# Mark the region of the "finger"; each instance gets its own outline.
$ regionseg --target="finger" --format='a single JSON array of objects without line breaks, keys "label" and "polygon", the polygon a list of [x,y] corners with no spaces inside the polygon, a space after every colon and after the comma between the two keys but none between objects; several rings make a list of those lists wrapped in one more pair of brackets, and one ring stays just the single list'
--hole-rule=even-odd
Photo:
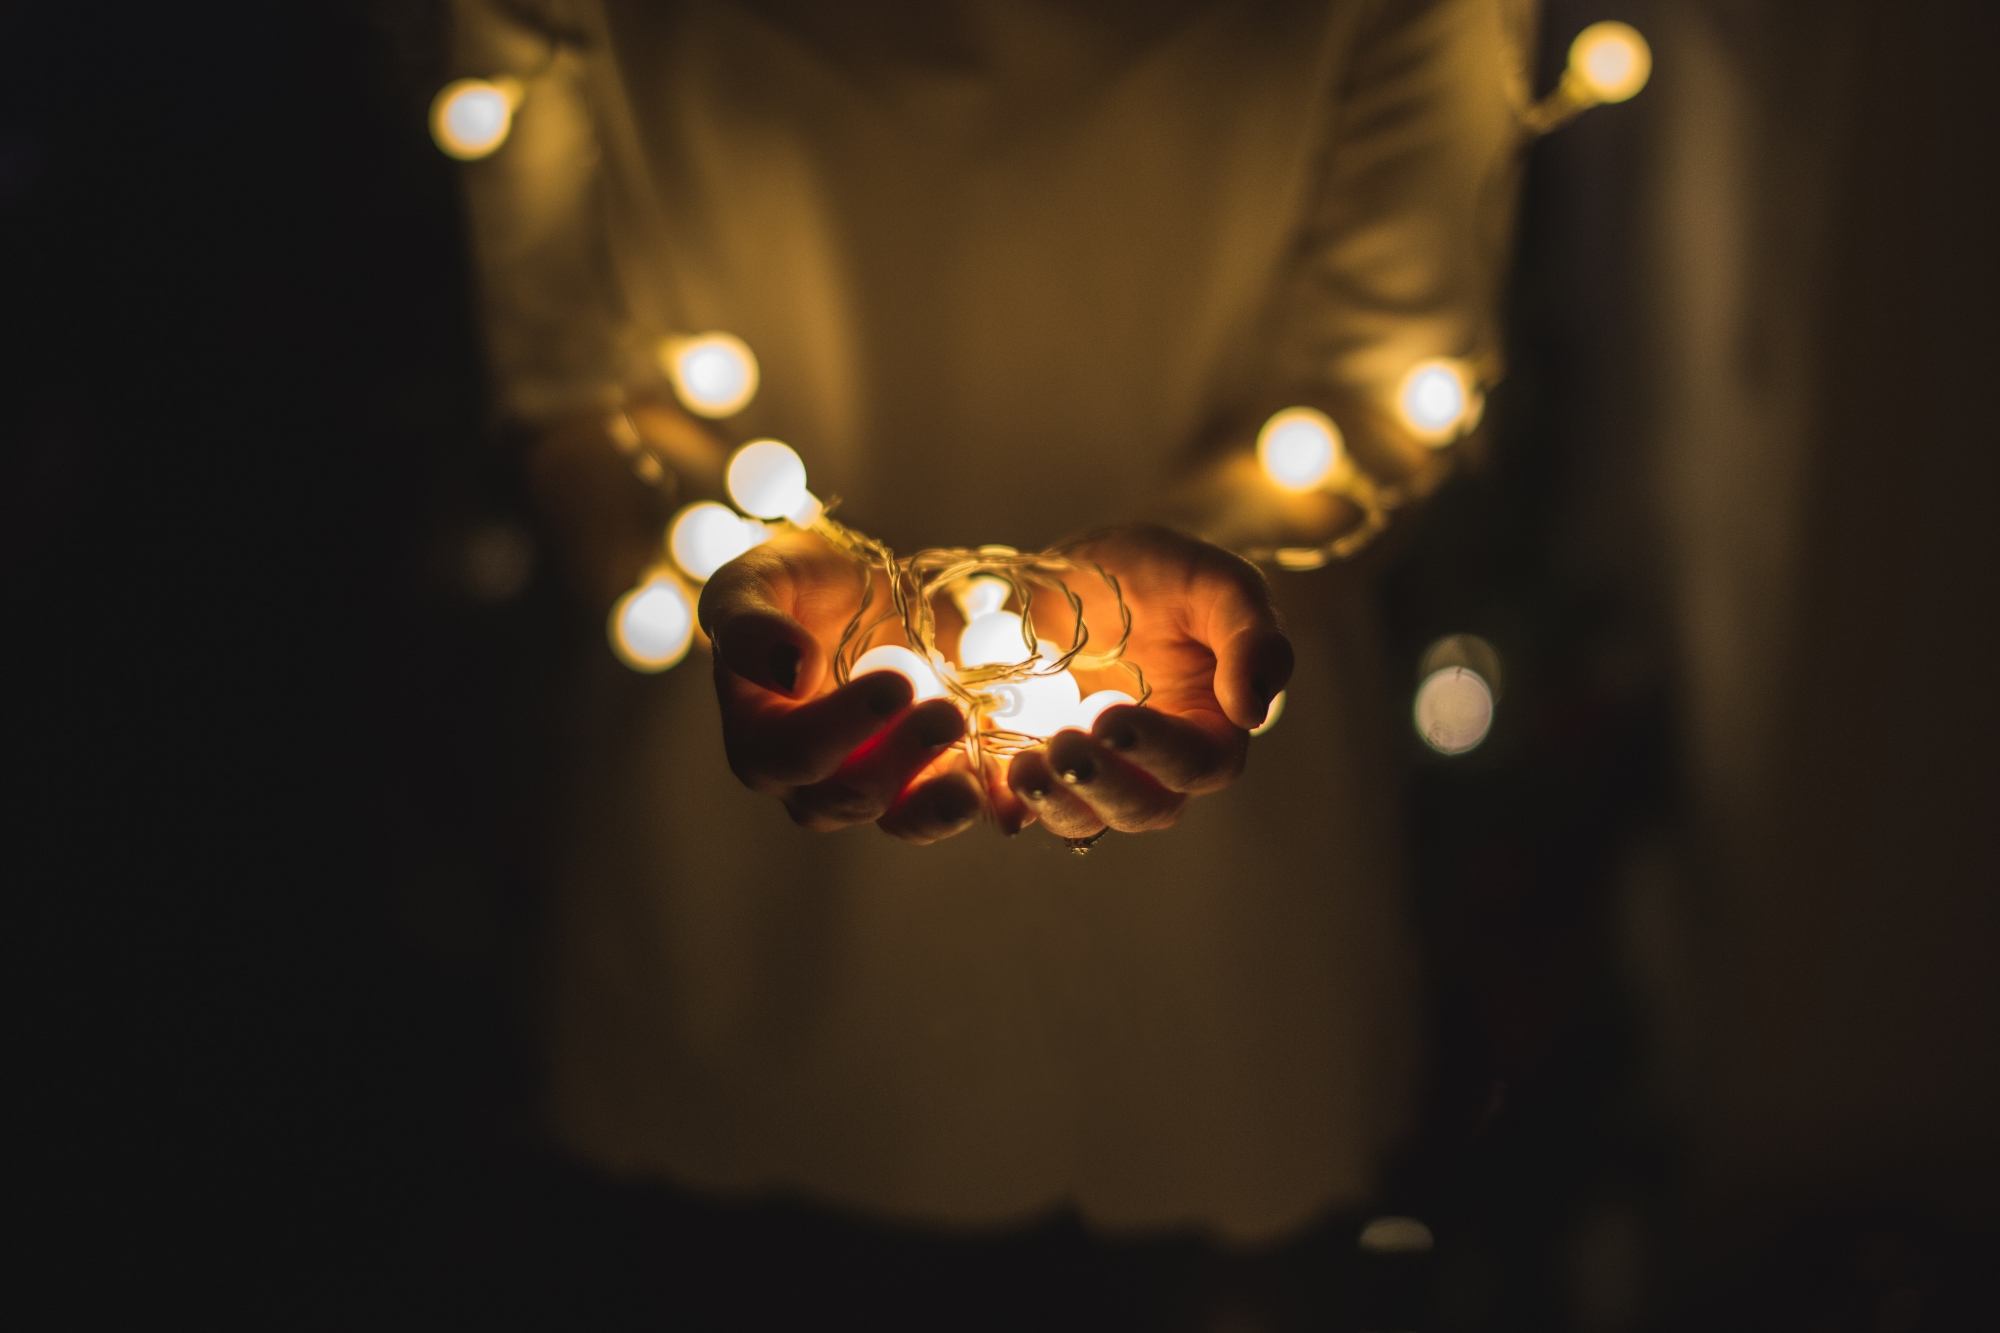
[{"label": "finger", "polygon": [[855,750],[871,739],[911,703],[913,690],[907,679],[893,672],[873,672],[805,704],[787,705],[751,683],[739,679],[718,659],[716,670],[718,693],[722,696],[725,750],[733,772],[753,790],[770,791],[811,785],[829,779]]},{"label": "finger", "polygon": [[1186,794],[1204,794],[1225,787],[1241,772],[1247,752],[1248,733],[1221,715],[1205,709],[1174,715],[1150,708],[1119,706],[1105,710],[1094,723],[1091,734],[1100,744],[1168,790]]},{"label": "finger", "polygon": [[965,723],[955,703],[948,699],[936,699],[911,709],[852,752],[829,779],[796,790],[787,804],[797,822],[810,829],[820,831],[880,819],[920,772],[965,735]]},{"label": "finger", "polygon": [[1209,647],[1216,659],[1213,692],[1230,721],[1246,732],[1265,721],[1271,701],[1290,679],[1295,664],[1292,645],[1279,626],[1266,583],[1256,567],[1228,553],[1211,547],[1189,589],[1188,625],[1194,636]]},{"label": "finger", "polygon": [[1123,833],[1166,828],[1177,820],[1188,796],[1167,789],[1146,773],[1126,763],[1090,736],[1074,730],[1058,733],[1047,745],[1048,764],[1068,792],[1089,805],[1103,823]]},{"label": "finger", "polygon": [[1067,838],[1089,837],[1103,830],[1107,823],[1090,806],[1058,779],[1049,762],[1046,750],[1039,747],[1017,754],[1008,767],[1008,785],[1015,794],[1053,834]]},{"label": "finger", "polygon": [[953,769],[933,778],[922,780],[903,793],[877,822],[882,830],[900,839],[920,845],[932,843],[960,832],[977,820],[981,806],[979,785],[972,775],[962,769]]},{"label": "finger", "polygon": [[822,688],[829,662],[822,641],[830,623],[840,620],[843,607],[849,615],[862,585],[850,565],[831,557],[817,538],[795,536],[776,539],[751,551],[717,570],[703,589],[698,608],[698,620],[716,646],[718,658],[736,674],[768,690],[793,698],[810,699]]},{"label": "finger", "polygon": [[1009,783],[1010,765],[990,756],[983,767],[987,783],[987,800],[997,825],[1004,836],[1013,837],[1038,819],[1037,812],[1015,792]]}]

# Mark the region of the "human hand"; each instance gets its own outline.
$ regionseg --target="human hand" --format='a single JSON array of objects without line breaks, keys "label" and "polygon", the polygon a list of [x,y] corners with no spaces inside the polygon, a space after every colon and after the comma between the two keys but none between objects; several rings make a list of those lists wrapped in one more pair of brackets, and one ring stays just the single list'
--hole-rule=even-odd
[{"label": "human hand", "polygon": [[[1189,797],[1222,789],[1242,770],[1250,730],[1265,720],[1271,701],[1290,679],[1294,663],[1292,646],[1279,627],[1264,579],[1254,566],[1221,548],[1163,527],[1137,525],[1094,536],[1063,550],[1079,564],[1095,563],[1117,578],[1133,622],[1125,656],[1143,669],[1153,692],[1144,707],[1118,706],[1101,713],[1088,734],[1070,729],[1013,758],[1006,783],[1019,800],[1060,837],[1085,838],[1108,828],[1132,832],[1168,827],[1177,820]],[[1116,643],[1120,628],[1116,600],[1100,580],[1086,575],[1070,585],[1081,598],[1093,651]],[[1034,604],[1038,631],[1060,646],[1070,642],[1074,616],[1062,598],[1044,595]],[[1128,687],[1122,672],[1080,673],[1084,690]]]},{"label": "human hand", "polygon": [[[965,736],[965,722],[954,701],[938,698],[912,708],[913,688],[901,674],[877,671],[835,688],[832,658],[861,598],[862,566],[811,532],[781,534],[717,570],[702,592],[698,618],[713,642],[715,680],[730,767],[751,790],[779,797],[799,825],[820,832],[871,820],[893,836],[924,844],[960,832],[979,817],[981,787],[954,743]],[[1027,812],[1009,808],[1000,814],[1018,827]],[[874,605],[880,606],[887,590],[878,583]],[[1009,793],[1001,804],[1019,806]]]}]

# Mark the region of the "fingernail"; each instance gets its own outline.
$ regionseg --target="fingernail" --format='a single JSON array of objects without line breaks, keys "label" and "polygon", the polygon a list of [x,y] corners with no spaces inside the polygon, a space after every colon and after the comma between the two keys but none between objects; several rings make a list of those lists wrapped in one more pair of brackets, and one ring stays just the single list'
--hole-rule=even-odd
[{"label": "fingernail", "polygon": [[1023,794],[1027,800],[1038,802],[1045,800],[1049,794],[1048,787],[1038,784],[1027,788]]},{"label": "fingernail", "polygon": [[1086,758],[1079,758],[1061,770],[1059,775],[1068,783],[1075,785],[1090,781],[1095,775],[1094,763]]},{"label": "fingernail", "polygon": [[941,746],[959,739],[964,733],[964,724],[956,710],[940,707],[923,711],[918,724],[918,737],[925,745],[931,747]]},{"label": "fingernail", "polygon": [[898,711],[909,702],[912,690],[905,678],[893,672],[872,673],[875,678],[868,691],[866,701],[870,712],[878,716],[886,716]]},{"label": "fingernail", "polygon": [[1119,723],[1111,728],[1102,739],[1104,743],[1114,750],[1125,751],[1135,747],[1138,740],[1137,731],[1128,723]]},{"label": "fingernail", "polygon": [[781,642],[771,648],[768,657],[772,678],[787,694],[795,688],[802,654],[796,646],[788,642]]}]

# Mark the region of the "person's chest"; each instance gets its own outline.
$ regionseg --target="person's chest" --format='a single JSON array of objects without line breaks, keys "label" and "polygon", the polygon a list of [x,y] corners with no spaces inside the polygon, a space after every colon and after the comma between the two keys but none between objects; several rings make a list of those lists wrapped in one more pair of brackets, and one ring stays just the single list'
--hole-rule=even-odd
[{"label": "person's chest", "polygon": [[619,78],[660,222],[622,233],[661,251],[675,317],[691,326],[728,328],[749,340],[766,366],[759,428],[789,435],[860,518],[894,528],[924,499],[911,541],[1042,540],[1091,517],[1084,509],[1153,479],[1237,374],[1275,273],[1291,245],[1325,132],[1349,16],[1339,6],[1179,3],[1073,6],[1001,2],[846,7],[769,1],[612,11]]}]

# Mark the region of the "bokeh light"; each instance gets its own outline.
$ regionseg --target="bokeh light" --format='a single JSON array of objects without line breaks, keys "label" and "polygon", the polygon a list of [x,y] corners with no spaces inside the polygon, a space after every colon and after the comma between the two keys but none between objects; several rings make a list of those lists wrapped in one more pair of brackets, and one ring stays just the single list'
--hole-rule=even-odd
[{"label": "bokeh light", "polygon": [[1373,1219],[1363,1227],[1357,1238],[1357,1247],[1366,1252],[1380,1254],[1405,1253],[1429,1253],[1434,1247],[1433,1233],[1420,1219],[1404,1216],[1386,1216]]},{"label": "bokeh light", "polygon": [[1646,84],[1650,75],[1652,60],[1649,44],[1637,30],[1624,23],[1607,21],[1590,25],[1579,34],[1570,47],[1568,74],[1597,101],[1605,103],[1622,102],[1637,94]]},{"label": "bokeh light", "polygon": [[695,337],[669,339],[661,346],[661,364],[682,404],[696,414],[713,420],[730,416],[742,410],[755,397],[761,379],[757,359],[743,340],[724,332],[708,332]]},{"label": "bokeh light", "polygon": [[1430,673],[1418,688],[1413,711],[1416,729],[1427,745],[1443,755],[1465,754],[1483,742],[1491,728],[1494,712],[1494,696],[1486,680],[1473,670],[1460,666],[1448,666]]},{"label": "bokeh light", "polygon": [[647,673],[660,672],[677,664],[686,654],[691,643],[695,621],[693,603],[686,589],[670,574],[656,573],[618,599],[609,618],[609,637],[615,653],[624,664],[634,670]]},{"label": "bokeh light", "polygon": [[433,100],[430,120],[433,137],[441,150],[455,159],[469,161],[486,157],[503,145],[510,132],[514,108],[519,96],[517,84],[463,78],[444,87]]},{"label": "bokeh light", "polygon": [[759,522],[744,518],[724,505],[705,501],[684,507],[673,521],[669,531],[669,551],[681,570],[697,581],[705,581],[719,568],[767,539],[768,534]]},{"label": "bokeh light", "polygon": [[1308,407],[1290,407],[1275,414],[1262,426],[1257,443],[1257,458],[1266,476],[1286,490],[1303,492],[1321,486],[1332,474],[1341,456],[1342,436],[1336,424],[1323,413]]},{"label": "bokeh light", "polygon": [[1396,394],[1397,411],[1406,426],[1421,440],[1433,446],[1447,443],[1463,432],[1475,402],[1469,377],[1462,363],[1448,358],[1432,358],[1417,363],[1406,374]]},{"label": "bokeh light", "polygon": [[816,507],[807,486],[806,468],[797,453],[781,442],[769,439],[749,442],[737,450],[728,464],[726,480],[731,499],[745,512],[761,519],[794,518]]}]

